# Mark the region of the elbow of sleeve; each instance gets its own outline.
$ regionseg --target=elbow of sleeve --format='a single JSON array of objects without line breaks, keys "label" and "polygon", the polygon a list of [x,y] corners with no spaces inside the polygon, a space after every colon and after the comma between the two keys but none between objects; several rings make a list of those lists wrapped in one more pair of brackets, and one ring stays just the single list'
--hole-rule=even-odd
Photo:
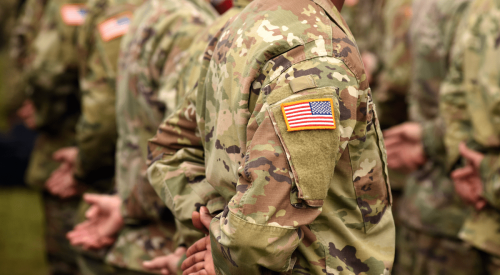
[{"label": "elbow of sleeve", "polygon": [[301,240],[300,233],[296,228],[262,225],[249,222],[235,215],[226,209],[224,212],[215,217],[212,221],[210,230],[212,250],[215,268],[223,274],[259,274],[263,269],[279,272],[285,272],[291,269],[293,265],[292,254],[298,246]]}]

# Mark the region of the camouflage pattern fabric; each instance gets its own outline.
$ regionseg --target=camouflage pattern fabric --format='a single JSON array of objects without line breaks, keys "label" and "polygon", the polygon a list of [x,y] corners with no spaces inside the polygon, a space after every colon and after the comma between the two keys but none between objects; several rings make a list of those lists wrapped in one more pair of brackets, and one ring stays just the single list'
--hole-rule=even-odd
[{"label": "camouflage pattern fabric", "polygon": [[[210,4],[202,0],[168,1],[149,0],[134,12],[134,19],[128,33],[122,40],[117,83],[117,122],[119,134],[117,146],[117,190],[123,201],[123,212],[127,225],[120,233],[116,242],[105,259],[108,263],[129,269],[142,270],[142,262],[156,257],[170,254],[174,248],[175,220],[146,179],[147,139],[154,135],[154,131],[167,113],[171,113],[175,107],[175,91],[168,89],[160,89],[160,84],[164,78],[178,78],[178,63],[183,57],[192,40],[216,15]],[[147,226],[141,225],[147,222]]]},{"label": "camouflage pattern fabric", "polygon": [[201,205],[206,205],[212,213],[223,210],[226,203],[205,179],[205,168],[203,148],[200,134],[197,129],[196,116],[196,106],[197,84],[202,68],[202,60],[205,49],[215,36],[230,19],[240,13],[249,2],[245,0],[238,0],[233,2],[233,7],[216,19],[214,23],[204,30],[194,39],[192,44],[187,51],[186,58],[181,59],[179,65],[182,69],[177,79],[164,83],[176,91],[177,97],[181,99],[175,112],[166,119],[160,126],[154,138],[149,141],[149,159],[152,163],[148,171],[149,181],[177,219],[187,229],[177,231],[184,242],[189,243],[203,236],[195,232],[192,223],[191,216],[193,211],[197,211]]},{"label": "camouflage pattern fabric", "polygon": [[[207,180],[228,203],[224,210],[213,219],[210,230],[214,263],[219,274],[259,274],[268,272],[314,274],[326,273],[363,274],[389,274],[394,258],[394,225],[391,210],[391,199],[382,137],[363,64],[351,33],[331,1],[258,1],[253,2],[218,33],[207,49],[203,60],[208,71],[200,78],[196,109],[199,118],[198,123],[204,146]],[[328,115],[335,123],[335,129],[288,132],[281,103],[312,102],[319,99],[329,100],[328,108],[334,109]]]},{"label": "camouflage pattern fabric", "polygon": [[413,0],[413,20],[410,32],[412,41],[413,72],[409,96],[410,110],[410,119],[420,123],[423,128],[423,141],[428,160],[419,170],[412,174],[405,187],[403,205],[399,214],[403,222],[408,226],[428,233],[451,237],[456,237],[467,214],[467,208],[455,192],[452,182],[445,168],[444,129],[442,119],[439,115],[439,90],[449,68],[449,59],[454,38],[460,21],[470,1],[464,0],[459,1]]},{"label": "camouflage pattern fabric", "polygon": [[[155,1],[148,2],[138,9],[130,30],[123,40],[119,66],[117,101],[117,113],[119,136],[117,148],[117,186],[120,197],[125,201],[124,216],[133,219],[159,219],[165,206],[151,187],[146,178],[147,142],[167,114],[172,113],[175,106],[175,90],[163,88],[179,77],[180,61],[185,58],[187,49],[196,35],[216,16],[209,4],[204,1]],[[211,12],[205,12],[201,7]]]},{"label": "camouflage pattern fabric", "polygon": [[[388,0],[360,0],[356,1],[346,1],[341,13],[347,24],[350,28],[353,35],[356,39],[356,43],[361,54],[371,54],[375,59],[375,68],[364,68],[367,69],[373,69],[373,74],[376,75],[380,72],[382,59],[385,56],[384,45],[381,41],[382,37],[386,38],[384,34],[385,29],[384,27],[385,21],[384,17],[385,3],[390,1]],[[370,83],[374,85],[378,83]]]},{"label": "camouflage pattern fabric", "polygon": [[[410,30],[412,14],[412,0],[386,0],[383,10],[383,16],[385,25],[383,50],[384,54],[381,59],[382,70],[377,82],[378,86],[374,94],[374,100],[377,104],[378,108],[378,113],[382,129],[388,128],[408,120],[406,100],[411,81],[411,72],[412,60],[411,55]],[[391,184],[394,190],[395,184],[391,176]]]},{"label": "camouflage pattern fabric", "polygon": [[500,257],[500,196],[499,179],[498,181],[500,135],[498,121],[498,109],[500,96],[498,79],[499,75],[499,62],[500,52],[498,48],[498,37],[500,33],[500,1],[494,0],[477,0],[471,6],[468,19],[454,49],[452,66],[448,75],[446,84],[441,91],[441,106],[447,125],[446,140],[448,166],[451,168],[462,162],[458,149],[459,142],[466,141],[469,147],[487,154],[481,165],[480,170],[483,183],[483,196],[488,202],[487,208],[473,213],[466,221],[460,233],[460,238],[477,248],[496,257]]},{"label": "camouflage pattern fabric", "polygon": [[484,274],[486,265],[482,262],[483,256],[480,252],[463,242],[454,238],[446,238],[430,235],[423,232],[405,227],[399,227],[396,241],[398,252],[397,264],[392,274],[403,275],[415,275],[424,274],[428,275],[451,274],[464,275],[475,274],[479,275]]},{"label": "camouflage pattern fabric", "polygon": [[27,0],[23,6],[21,13],[16,20],[15,25],[12,31],[10,41],[10,55],[12,67],[12,70],[8,72],[9,85],[11,88],[12,92],[7,95],[5,99],[5,111],[6,115],[11,115],[17,111],[27,97],[26,91],[25,82],[21,77],[23,73],[28,67],[32,60],[32,55],[28,53],[34,52],[31,47],[40,27],[39,23],[43,15],[47,0]]},{"label": "camouflage pattern fabric", "polygon": [[117,133],[116,128],[116,112],[115,108],[116,100],[116,81],[117,67],[121,38],[125,33],[132,17],[132,11],[139,5],[145,1],[141,0],[91,0],[89,4],[89,14],[79,34],[78,41],[80,60],[80,82],[82,94],[82,114],[77,125],[77,143],[79,151],[75,171],[75,178],[80,182],[88,185],[101,192],[109,191],[113,186],[113,179],[115,172],[115,157]]},{"label": "camouflage pattern fabric", "polygon": [[66,234],[72,230],[77,221],[77,217],[76,213],[78,212],[81,198],[77,197],[69,199],[61,199],[45,192],[43,198],[45,218],[45,237],[47,254],[49,269],[49,274],[69,274],[67,275],[79,274],[76,259],[77,255],[69,242],[66,238]]}]

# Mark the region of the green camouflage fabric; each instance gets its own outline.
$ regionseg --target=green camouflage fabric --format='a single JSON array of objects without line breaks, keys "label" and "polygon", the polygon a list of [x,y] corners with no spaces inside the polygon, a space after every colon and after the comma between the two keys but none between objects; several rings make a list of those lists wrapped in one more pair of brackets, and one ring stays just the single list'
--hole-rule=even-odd
[{"label": "green camouflage fabric", "polygon": [[469,245],[459,240],[450,238],[443,238],[439,236],[433,236],[420,231],[405,227],[397,228],[398,232],[396,241],[398,250],[397,255],[397,262],[392,274],[401,275],[421,275],[419,274],[432,275],[450,274],[465,275],[474,274],[481,275],[485,274],[485,257],[479,251],[474,249]]},{"label": "green camouflage fabric", "polygon": [[423,130],[423,141],[428,160],[420,169],[411,175],[405,187],[404,198],[399,213],[400,218],[408,226],[432,234],[456,238],[459,231],[467,214],[467,208],[455,192],[452,180],[449,177],[445,167],[444,130],[443,121],[439,114],[439,90],[448,70],[452,44],[460,21],[470,1],[456,0],[443,1],[431,0],[413,0],[413,20],[410,32],[412,43],[413,72],[409,94],[410,114],[411,120],[421,123]]},{"label": "green camouflage fabric", "polygon": [[[381,38],[384,37],[384,26],[385,22],[384,15],[385,3],[389,0],[360,0],[356,1],[346,1],[341,13],[356,40],[359,51],[363,54],[370,53],[375,59],[375,71],[371,72],[375,75],[379,74],[382,58],[386,55],[383,55],[384,43],[381,43]],[[378,83],[370,83],[375,85]]]},{"label": "green camouflage fabric", "polygon": [[[407,111],[406,98],[410,85],[412,60],[411,55],[410,30],[412,14],[412,0],[386,0],[383,9],[383,17],[385,25],[384,32],[383,53],[387,53],[381,56],[381,65],[382,69],[377,82],[378,86],[374,93],[374,100],[377,104],[378,108],[378,113],[382,129],[388,128],[408,120]],[[391,176],[391,183],[393,188],[395,188],[393,179]]]},{"label": "green camouflage fabric", "polygon": [[[394,258],[395,232],[391,209],[390,187],[387,175],[385,151],[382,137],[364,68],[354,38],[337,10],[330,0],[282,0],[272,1],[258,0],[251,3],[215,36],[203,59],[208,72],[200,79],[196,108],[199,119],[198,123],[205,149],[206,179],[228,203],[224,210],[213,219],[210,229],[213,260],[218,274],[268,274],[272,272],[283,274],[389,274]],[[283,103],[310,101],[323,98],[331,100],[337,129],[288,132],[281,108]]]},{"label": "green camouflage fabric", "polygon": [[[175,107],[176,90],[169,88],[164,88],[179,77],[180,61],[185,59],[187,48],[191,45],[193,38],[217,15],[211,9],[210,4],[203,0],[165,1],[155,1],[146,2],[137,12],[129,32],[124,38],[119,63],[119,72],[117,84],[117,117],[119,136],[117,146],[117,185],[118,191],[125,204],[124,217],[140,219],[158,219],[162,211],[168,211],[149,183],[146,176],[148,150],[146,141],[155,134],[156,129],[161,123],[166,115],[172,113]],[[160,86],[167,78],[171,78],[168,82]]]},{"label": "green camouflage fabric", "polygon": [[75,127],[79,114],[79,89],[76,53],[76,38],[77,26],[67,25],[62,18],[61,9],[66,4],[83,4],[82,0],[51,0],[46,5],[37,35],[33,40],[29,51],[26,55],[30,57],[30,65],[24,65],[23,74],[20,78],[24,81],[24,88],[30,91],[31,98],[36,108],[36,124],[40,134],[34,148],[26,176],[28,185],[42,190],[46,180],[60,164],[52,160],[52,153],[66,146],[73,146],[75,142]]},{"label": "green camouflage fabric", "polygon": [[[384,30],[384,37],[383,52],[387,54],[381,54],[381,66],[382,68],[377,80],[377,86],[374,92],[374,101],[377,105],[377,109],[380,123],[383,130],[404,122],[408,120],[406,99],[410,85],[411,79],[411,69],[412,63],[410,43],[410,30],[412,14],[412,0],[386,0],[383,8]],[[389,172],[394,199],[394,205],[393,209],[399,209],[398,201],[401,196],[401,192],[407,180],[407,174],[389,169]]]},{"label": "green camouflage fabric", "polygon": [[[63,15],[63,9],[69,5],[83,5],[86,1],[78,0],[51,0],[47,5],[38,35],[33,42],[32,61],[24,76],[29,93],[36,110],[36,125],[37,129],[46,133],[57,135],[62,132],[74,132],[75,126],[80,113],[78,70],[78,57],[76,45],[78,25],[66,22]],[[82,14],[87,10],[83,7]]]},{"label": "green camouflage fabric", "polygon": [[76,262],[77,254],[67,239],[66,234],[72,230],[77,221],[79,207],[81,199],[80,197],[76,197],[68,199],[61,199],[45,192],[43,197],[45,221],[45,243],[49,270],[49,274],[66,274],[68,275],[79,274],[78,267]]},{"label": "green camouflage fabric", "polygon": [[486,209],[474,212],[466,221],[460,233],[460,238],[471,244],[475,247],[497,257],[500,256],[500,194],[498,173],[500,166],[498,149],[500,145],[499,118],[498,106],[500,101],[499,63],[500,52],[498,46],[498,38],[500,34],[500,1],[494,0],[477,0],[471,6],[468,19],[455,46],[452,65],[447,80],[447,85],[442,88],[441,108],[445,118],[447,130],[446,134],[447,158],[450,169],[462,161],[458,149],[459,142],[466,141],[469,147],[487,154],[481,165],[480,170],[483,183],[483,196],[488,202]]},{"label": "green camouflage fabric", "polygon": [[[123,212],[127,225],[120,233],[115,244],[106,257],[107,262],[114,265],[142,271],[142,262],[156,257],[170,254],[174,248],[175,220],[149,183],[146,177],[147,142],[167,113],[171,113],[175,107],[175,91],[160,89],[160,83],[165,77],[178,76],[178,63],[194,38],[216,15],[208,2],[200,0],[172,1],[149,0],[134,12],[134,18],[128,33],[122,40],[117,81],[117,114],[118,136],[116,160],[117,164],[117,190],[123,201]],[[148,226],[139,225],[146,222]]]},{"label": "green camouflage fabric", "polygon": [[9,88],[13,91],[5,97],[5,112],[7,116],[11,115],[17,111],[27,97],[26,91],[25,82],[21,77],[29,65],[32,60],[32,56],[28,53],[32,52],[31,47],[40,27],[39,23],[43,15],[47,0],[27,0],[24,4],[19,16],[16,20],[15,25],[12,31],[10,41],[10,50],[9,54],[11,59],[12,70],[8,71]]},{"label": "green camouflage fabric", "polygon": [[117,133],[116,128],[116,113],[115,109],[116,99],[116,81],[117,67],[121,38],[123,33],[116,33],[116,37],[108,36],[109,32],[101,31],[103,24],[111,22],[124,16],[131,16],[132,11],[144,0],[92,0],[88,2],[89,14],[79,34],[78,41],[80,60],[80,81],[82,96],[81,102],[82,106],[82,113],[77,125],[77,143],[79,151],[75,171],[75,178],[80,182],[88,185],[101,192],[105,192],[112,188],[115,171],[115,157]]},{"label": "green camouflage fabric", "polygon": [[194,228],[191,218],[192,212],[199,210],[200,206],[205,205],[212,213],[223,210],[226,203],[205,179],[205,167],[203,147],[200,133],[197,128],[196,117],[196,108],[197,84],[202,68],[202,60],[206,47],[230,19],[238,14],[247,6],[250,1],[242,0],[233,1],[233,7],[216,19],[214,23],[200,33],[194,40],[187,52],[186,57],[180,61],[181,70],[175,83],[168,84],[177,92],[177,97],[182,99],[174,113],[169,116],[160,126],[154,138],[149,141],[149,161],[152,162],[148,171],[149,181],[161,198],[173,213],[175,217],[187,230],[179,232],[181,239],[188,243],[203,236],[190,230]]}]

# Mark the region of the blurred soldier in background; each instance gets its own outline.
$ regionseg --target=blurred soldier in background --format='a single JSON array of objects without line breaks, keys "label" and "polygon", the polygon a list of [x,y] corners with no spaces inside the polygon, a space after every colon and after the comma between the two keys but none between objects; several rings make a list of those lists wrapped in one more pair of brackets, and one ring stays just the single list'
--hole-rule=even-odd
[{"label": "blurred soldier in background", "polygon": [[[121,38],[127,31],[131,21],[133,10],[144,1],[140,0],[97,0],[88,2],[88,15],[78,34],[79,77],[81,93],[81,113],[76,128],[76,147],[63,148],[57,152],[61,165],[48,181],[56,186],[52,192],[80,192],[84,190],[89,192],[106,193],[112,192],[114,188],[114,157],[116,142],[115,99],[115,86],[118,54]],[[86,251],[81,250],[78,259],[79,270],[84,274],[108,274],[112,273],[127,274],[128,270],[117,268],[104,264],[106,249]],[[107,245],[111,244],[114,240],[106,240]],[[91,215],[92,209],[86,215]]]},{"label": "blurred soldier in background", "polygon": [[[185,57],[180,60],[181,71],[175,74],[169,74],[162,83],[160,90],[174,91],[177,98],[180,102],[176,111],[161,124],[155,137],[150,141],[149,148],[150,153],[148,157],[153,163],[148,173],[151,183],[159,195],[175,216],[178,221],[186,228],[196,229],[193,225],[198,220],[192,221],[192,213],[199,210],[201,205],[205,205],[213,212],[223,211],[226,202],[205,179],[205,167],[204,163],[202,141],[196,126],[196,105],[197,85],[202,69],[202,60],[207,46],[211,40],[230,19],[242,11],[250,1],[237,0],[232,3],[233,7],[220,17],[216,19],[214,23],[199,34],[194,40]],[[200,238],[199,234],[193,235],[191,230],[182,229],[179,233],[183,239],[192,240],[196,237]],[[165,265],[165,259],[158,258],[147,264],[153,266],[161,267]],[[222,2],[215,8],[228,6]],[[190,148],[179,148],[181,144]],[[225,11],[218,8],[219,12]]]},{"label": "blurred soldier in background", "polygon": [[[74,225],[79,202],[78,192],[53,192],[53,185],[48,179],[57,168],[59,155],[53,155],[58,149],[75,144],[75,125],[80,112],[79,103],[78,58],[76,48],[77,28],[82,24],[85,18],[86,11],[83,0],[50,0],[45,3],[41,1],[28,1],[26,5],[25,14],[14,36],[15,56],[19,63],[19,67],[22,71],[15,93],[26,93],[29,98],[20,111],[27,125],[36,129],[39,133],[26,175],[27,183],[31,186],[44,191],[44,200],[46,223],[46,244],[51,274],[77,274],[76,255],[65,236]],[[32,30],[37,30],[32,42],[30,37]],[[18,35],[24,32],[28,35]]]},{"label": "blurred soldier in background", "polygon": [[409,98],[411,123],[405,123],[385,131],[389,167],[406,171],[416,171],[410,177],[405,188],[404,199],[400,206],[399,213],[403,225],[399,231],[397,240],[398,258],[395,274],[470,274],[471,270],[481,270],[481,263],[479,253],[458,239],[458,233],[467,215],[467,208],[456,194],[452,182],[446,169],[443,120],[439,113],[439,91],[448,70],[452,44],[455,38],[463,30],[458,26],[463,20],[470,1],[464,0],[459,1],[413,0],[413,19],[411,28],[413,72]]},{"label": "blurred soldier in background", "polygon": [[[163,77],[170,75],[178,76],[178,62],[185,57],[185,51],[199,32],[218,15],[206,0],[168,1],[150,0],[134,12],[134,20],[127,35],[122,39],[117,82],[117,121],[119,133],[116,162],[117,188],[118,196],[93,196],[92,208],[99,212],[101,216],[117,217],[114,224],[120,224],[106,235],[96,236],[95,242],[99,244],[99,239],[113,238],[117,232],[118,236],[106,258],[107,263],[143,272],[152,271],[144,268],[142,262],[157,257],[172,254],[176,245],[182,250],[185,245],[191,245],[196,239],[188,243],[179,239],[174,247],[174,235],[176,231],[175,221],[170,212],[156,194],[147,180],[146,176],[147,140],[162,121],[166,113],[171,113],[175,105],[175,94],[171,94],[172,90],[158,90]],[[98,219],[89,219],[87,227],[76,227],[74,234],[80,234],[82,245],[94,245],[83,237],[88,232],[107,225],[100,224]],[[114,207],[105,207],[108,200],[115,200]],[[75,243],[81,242],[75,238]]]},{"label": "blurred soldier in background", "polygon": [[500,27],[500,0],[477,0],[472,3],[467,21],[461,26],[463,30],[457,38],[452,52],[451,65],[446,80],[441,89],[441,110],[446,126],[445,144],[447,151],[446,160],[448,170],[456,169],[452,174],[457,192],[464,201],[473,207],[475,211],[467,218],[459,234],[461,239],[483,252],[482,266],[485,270],[471,270],[469,274],[500,274],[500,213],[499,179],[500,117],[500,51],[499,47]]},{"label": "blurred soldier in background", "polygon": [[[410,30],[412,15],[412,0],[386,0],[384,6],[383,12],[384,22],[384,43],[381,55],[381,71],[376,82],[377,85],[373,94],[377,109],[377,113],[383,130],[407,121],[408,119],[408,113],[406,101],[411,81],[411,72],[412,60],[411,55]],[[389,169],[389,176],[393,197],[393,208],[395,212],[401,207],[401,202],[404,186],[407,180],[407,173],[403,171],[398,171],[393,169]],[[398,215],[395,215],[396,232],[398,232],[401,223]],[[395,265],[397,265],[398,258],[396,253]]]}]

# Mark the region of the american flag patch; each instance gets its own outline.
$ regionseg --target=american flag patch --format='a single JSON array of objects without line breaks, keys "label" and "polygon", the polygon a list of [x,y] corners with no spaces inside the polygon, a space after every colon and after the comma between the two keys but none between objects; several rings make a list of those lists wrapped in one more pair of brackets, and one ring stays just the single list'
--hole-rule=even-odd
[{"label": "american flag patch", "polygon": [[99,24],[98,28],[102,39],[106,42],[122,36],[127,33],[131,23],[132,13],[125,13],[109,19]]},{"label": "american flag patch", "polygon": [[288,131],[312,130],[315,129],[336,129],[335,118],[332,99],[314,99],[312,100],[305,100],[289,103],[283,103],[281,106],[285,121],[286,122]]},{"label": "american flag patch", "polygon": [[86,16],[88,12],[85,6],[86,5],[76,4],[66,4],[68,5],[63,5],[61,8],[61,15],[63,20],[67,25],[74,26],[79,26],[83,24],[85,20]]}]

